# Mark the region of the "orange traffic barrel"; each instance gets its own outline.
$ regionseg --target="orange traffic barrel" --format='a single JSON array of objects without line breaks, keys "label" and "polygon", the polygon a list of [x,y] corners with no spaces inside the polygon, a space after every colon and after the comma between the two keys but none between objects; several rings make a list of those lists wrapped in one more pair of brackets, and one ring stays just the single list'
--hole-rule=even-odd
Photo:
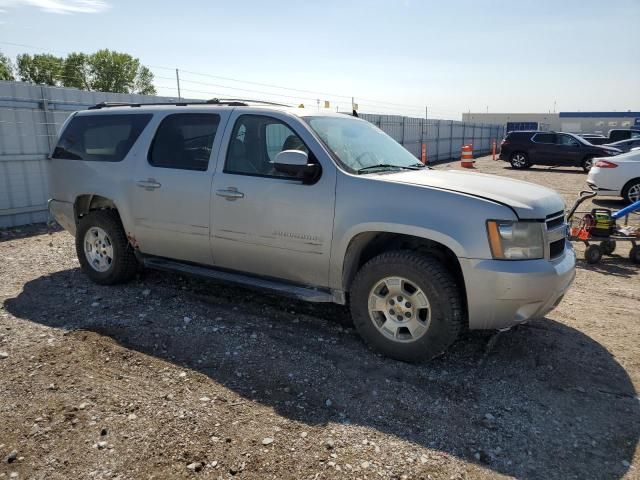
[{"label": "orange traffic barrel", "polygon": [[474,168],[474,163],[473,156],[472,145],[463,145],[461,153],[461,166],[464,168]]}]

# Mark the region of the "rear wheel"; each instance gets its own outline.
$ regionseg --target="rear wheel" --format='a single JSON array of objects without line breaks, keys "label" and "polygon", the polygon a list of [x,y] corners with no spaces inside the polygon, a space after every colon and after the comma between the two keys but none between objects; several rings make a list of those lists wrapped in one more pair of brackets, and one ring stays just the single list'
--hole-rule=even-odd
[{"label": "rear wheel", "polygon": [[598,245],[591,245],[586,248],[584,255],[586,262],[590,264],[596,264],[601,260],[602,256],[602,251]]},{"label": "rear wheel", "polygon": [[622,194],[623,198],[629,203],[634,203],[640,200],[640,179],[634,179],[627,183],[623,189]]},{"label": "rear wheel", "polygon": [[629,255],[630,260],[634,263],[636,264],[640,264],[640,245],[636,245],[631,248]]},{"label": "rear wheel", "polygon": [[527,155],[523,152],[514,152],[510,158],[510,163],[513,169],[524,169],[530,166]]},{"label": "rear wheel", "polygon": [[364,265],[357,274],[350,291],[350,307],[355,327],[366,343],[376,350],[392,358],[410,362],[430,359],[441,354],[455,341],[462,326],[462,300],[454,278],[437,259],[411,251],[394,251],[379,255]]},{"label": "rear wheel", "polygon": [[610,255],[615,251],[616,247],[616,242],[613,240],[605,240],[600,243],[600,248],[604,256],[605,255]]},{"label": "rear wheel", "polygon": [[583,160],[581,164],[582,169],[586,172],[589,172],[593,166],[593,157],[588,157]]},{"label": "rear wheel", "polygon": [[95,283],[107,285],[125,282],[135,275],[138,265],[133,249],[129,243],[117,213],[111,210],[92,211],[82,218],[79,223],[76,235],[76,252],[83,271]]}]

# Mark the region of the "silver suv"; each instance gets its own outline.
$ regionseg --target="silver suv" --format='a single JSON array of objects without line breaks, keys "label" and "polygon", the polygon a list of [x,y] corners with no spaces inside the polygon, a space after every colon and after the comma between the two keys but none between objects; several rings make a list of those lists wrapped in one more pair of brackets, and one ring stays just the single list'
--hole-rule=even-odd
[{"label": "silver suv", "polygon": [[200,104],[122,105],[101,104],[70,116],[51,155],[50,211],[59,223],[75,236],[78,257],[84,272],[96,283],[112,284],[129,280],[140,266],[186,273],[280,293],[309,301],[349,304],[356,329],[370,346],[391,357],[409,362],[438,356],[456,339],[461,329],[504,329],[546,314],[558,304],[574,278],[575,255],[565,237],[564,202],[554,191],[529,183],[471,172],[436,170],[425,167],[404,148],[372,124],[352,116],[233,101],[214,101]]}]

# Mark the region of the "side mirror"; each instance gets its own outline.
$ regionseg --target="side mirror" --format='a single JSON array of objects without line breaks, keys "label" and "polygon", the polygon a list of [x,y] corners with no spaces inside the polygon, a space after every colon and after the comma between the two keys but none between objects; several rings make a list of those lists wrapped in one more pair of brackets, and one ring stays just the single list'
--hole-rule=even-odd
[{"label": "side mirror", "polygon": [[284,150],[277,154],[273,163],[276,171],[282,173],[299,178],[306,184],[314,183],[320,175],[320,165],[315,163],[309,163],[308,153],[298,150]]}]

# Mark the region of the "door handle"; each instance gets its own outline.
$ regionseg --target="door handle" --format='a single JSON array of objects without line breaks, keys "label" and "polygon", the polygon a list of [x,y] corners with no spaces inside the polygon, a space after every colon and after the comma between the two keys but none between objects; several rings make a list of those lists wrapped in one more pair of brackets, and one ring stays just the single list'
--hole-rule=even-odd
[{"label": "door handle", "polygon": [[235,188],[234,187],[230,187],[226,189],[220,189],[216,191],[216,195],[224,198],[231,201],[231,200],[235,200],[240,198],[244,198],[244,193],[240,192]]},{"label": "door handle", "polygon": [[150,178],[147,180],[140,180],[135,183],[139,187],[144,188],[149,191],[162,187],[160,186],[162,185],[155,180],[156,179]]}]

